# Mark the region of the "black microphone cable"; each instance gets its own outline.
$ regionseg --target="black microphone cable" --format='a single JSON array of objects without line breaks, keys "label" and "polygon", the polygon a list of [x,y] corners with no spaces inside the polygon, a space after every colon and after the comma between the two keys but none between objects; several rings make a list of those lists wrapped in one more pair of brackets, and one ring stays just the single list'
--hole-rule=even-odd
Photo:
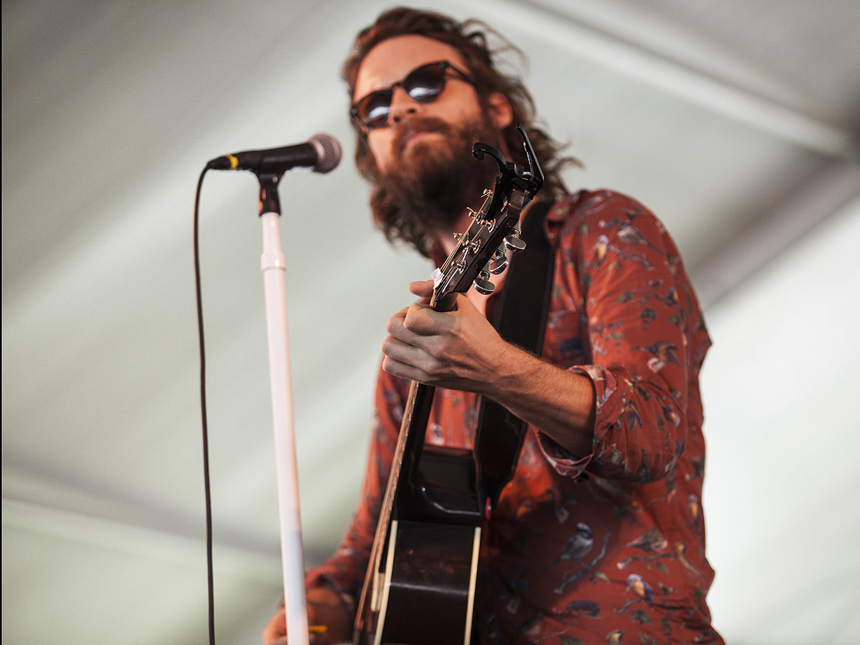
[{"label": "black microphone cable", "polygon": [[341,159],[341,147],[336,138],[326,134],[316,134],[305,143],[266,150],[253,150],[216,158],[207,163],[200,175],[196,189],[193,219],[193,249],[200,364],[200,387],[206,528],[209,644],[215,645],[213,540],[212,535],[212,515],[206,398],[206,369],[199,243],[199,213],[203,179],[209,170],[251,170],[260,178],[262,173],[269,172],[281,174],[295,167],[310,167],[314,172],[327,173],[337,167]]},{"label": "black microphone cable", "polygon": [[201,280],[199,245],[199,210],[202,185],[204,177],[209,168],[207,167],[201,172],[198,182],[196,192],[193,219],[193,251],[195,275],[196,302],[200,365],[200,385],[204,479],[207,569],[208,603],[208,619],[209,641],[210,645],[215,645],[214,600],[214,580],[211,497],[208,440],[208,430],[206,400],[206,369]]}]

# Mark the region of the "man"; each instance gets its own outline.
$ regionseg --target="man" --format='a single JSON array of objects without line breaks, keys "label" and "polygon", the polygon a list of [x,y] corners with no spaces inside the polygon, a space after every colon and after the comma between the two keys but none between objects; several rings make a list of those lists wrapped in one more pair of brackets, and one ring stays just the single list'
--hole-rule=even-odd
[{"label": "man", "polygon": [[[673,242],[652,213],[630,198],[607,191],[564,194],[557,144],[533,125],[530,97],[519,81],[496,72],[484,31],[474,22],[461,23],[427,12],[394,8],[361,33],[344,68],[353,106],[351,113],[358,133],[357,165],[374,186],[371,202],[376,220],[390,240],[403,240],[438,262],[454,247],[453,232],[463,232],[470,223],[465,211],[491,183],[496,165],[470,158],[472,143],[484,141],[525,166],[516,123],[524,125],[548,176],[540,197],[553,200],[543,227],[555,251],[555,272],[542,355],[540,359],[504,341],[486,319],[504,288],[504,273],[492,297],[471,291],[458,297],[454,310],[443,314],[418,303],[398,312],[388,322],[376,402],[376,422],[361,503],[335,556],[307,576],[309,621],[328,628],[315,642],[348,642],[410,379],[439,387],[426,434],[427,443],[472,448],[479,397],[495,400],[529,424],[516,471],[484,529],[475,621],[481,644],[624,642],[647,643],[723,643],[711,626],[705,597],[714,575],[705,557],[701,491],[705,463],[698,372],[710,343],[695,296]],[[282,608],[262,633],[265,644],[286,643]],[[409,290],[424,299],[431,294],[432,282],[417,282]]]}]

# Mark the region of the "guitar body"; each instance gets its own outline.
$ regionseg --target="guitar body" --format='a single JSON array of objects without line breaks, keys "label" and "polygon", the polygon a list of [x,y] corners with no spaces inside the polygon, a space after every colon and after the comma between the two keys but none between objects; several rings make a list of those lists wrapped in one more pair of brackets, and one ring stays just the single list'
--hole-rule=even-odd
[{"label": "guitar body", "polygon": [[363,645],[389,644],[432,645],[469,645],[470,641],[475,586],[477,575],[481,528],[462,525],[447,525],[396,520],[392,522],[388,552],[390,556],[384,575],[380,580],[381,604],[374,617],[374,627],[358,642]]},{"label": "guitar body", "polygon": [[395,504],[396,519],[391,521],[379,568],[375,573],[363,623],[366,627],[357,634],[358,645],[400,644],[421,645],[469,645],[481,539],[481,517],[474,489],[474,462],[471,451],[439,447],[424,447],[414,485],[400,488]]},{"label": "guitar body", "polygon": [[[394,454],[355,621],[355,645],[470,645],[481,539],[481,528],[488,505],[477,474],[483,466],[471,450],[424,446],[424,439],[435,388],[413,381]],[[488,153],[498,163],[500,172],[479,213],[473,211],[473,222],[440,269],[429,306],[436,311],[451,311],[458,295],[473,287],[487,294],[494,288],[488,277],[503,270],[507,263],[505,249],[518,250],[525,246],[518,238],[520,214],[543,184],[543,175],[525,131],[518,126],[530,167],[528,172],[505,159],[499,151],[483,143],[474,144],[473,155],[481,160]]]}]

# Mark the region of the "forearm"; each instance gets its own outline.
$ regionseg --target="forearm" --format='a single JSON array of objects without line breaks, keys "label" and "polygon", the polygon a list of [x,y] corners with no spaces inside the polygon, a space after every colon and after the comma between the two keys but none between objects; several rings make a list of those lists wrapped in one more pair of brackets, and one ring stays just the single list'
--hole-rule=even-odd
[{"label": "forearm", "polygon": [[560,445],[578,457],[584,457],[592,453],[593,445],[595,414],[595,400],[592,382],[585,376],[556,367],[512,345],[504,343],[495,354],[487,378],[479,393],[503,405],[518,417],[533,425]]},{"label": "forearm", "polygon": [[[390,335],[383,344],[383,369],[394,375],[439,387],[472,391],[496,401],[525,421],[535,426],[561,446],[577,456],[591,455],[594,432],[594,390],[589,378],[554,366],[504,341],[468,299],[461,294],[453,311],[443,313],[416,305],[401,311],[389,320],[387,330]],[[432,283],[414,283],[410,286],[416,295],[426,295],[423,290],[431,287]]]},{"label": "forearm", "polygon": [[320,565],[307,571],[305,579],[307,589],[327,588],[336,590],[347,605],[355,604],[367,569],[368,556],[373,539],[376,517],[372,519],[372,524],[361,520],[360,516],[364,515],[361,508],[359,508],[336,551],[332,556]]}]

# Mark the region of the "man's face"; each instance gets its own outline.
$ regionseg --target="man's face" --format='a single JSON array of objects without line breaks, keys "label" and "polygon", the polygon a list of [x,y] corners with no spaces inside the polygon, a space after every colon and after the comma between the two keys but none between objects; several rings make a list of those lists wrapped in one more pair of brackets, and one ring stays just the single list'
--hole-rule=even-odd
[{"label": "man's face", "polygon": [[[508,125],[512,118],[506,101],[491,97],[485,113],[482,108],[476,89],[457,75],[451,74],[442,93],[433,102],[419,103],[410,98],[401,86],[394,89],[387,124],[367,132],[368,144],[380,174],[416,170],[416,164],[426,164],[437,156],[452,133],[476,126],[500,130]],[[435,40],[418,35],[406,35],[385,40],[373,48],[363,60],[357,76],[353,102],[376,90],[386,89],[403,80],[410,72],[425,64],[441,61],[447,61],[467,73],[471,73],[464,59],[455,48]]]},{"label": "man's face", "polygon": [[[387,122],[367,132],[368,144],[375,163],[374,175],[377,188],[396,209],[402,221],[411,221],[431,235],[440,235],[462,226],[466,205],[476,204],[484,189],[490,187],[496,172],[495,163],[476,161],[471,154],[472,145],[477,141],[488,143],[507,155],[502,130],[513,121],[511,106],[501,93],[491,94],[483,107],[474,86],[453,73],[441,93],[433,101],[420,103],[410,98],[400,85],[394,88]],[[390,88],[417,68],[430,63],[445,61],[470,74],[464,59],[455,48],[425,37],[410,35],[385,40],[370,51],[359,68],[353,103],[373,92]]]}]

